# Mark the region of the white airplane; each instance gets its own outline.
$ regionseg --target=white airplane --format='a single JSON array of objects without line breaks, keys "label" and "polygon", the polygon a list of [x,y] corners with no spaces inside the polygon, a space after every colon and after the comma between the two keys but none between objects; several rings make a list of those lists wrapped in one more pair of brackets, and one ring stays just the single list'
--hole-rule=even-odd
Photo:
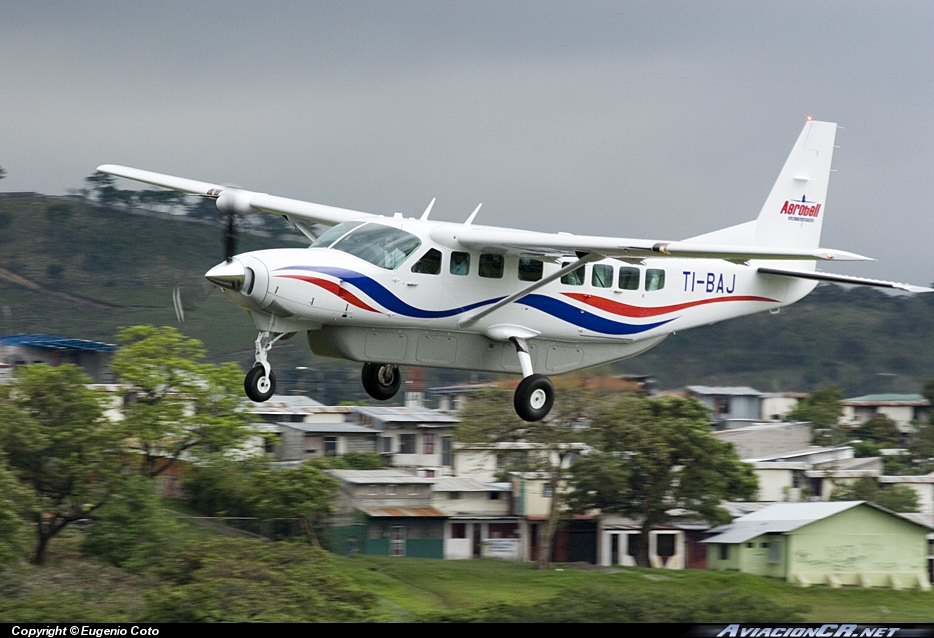
[{"label": "white airplane", "polygon": [[[544,419],[554,403],[554,386],[545,374],[559,374],[630,357],[646,351],[676,331],[793,304],[824,281],[924,292],[926,288],[816,271],[816,261],[870,259],[819,245],[837,124],[808,119],[756,220],[681,241],[635,239],[535,232],[473,224],[480,206],[462,223],[431,221],[429,216],[434,200],[417,220],[397,213],[389,217],[295,200],[114,165],[99,166],[103,173],[215,199],[217,208],[228,216],[228,240],[232,236],[233,216],[262,212],[283,215],[312,241],[308,249],[270,249],[234,255],[229,240],[227,259],[204,275],[249,314],[259,332],[255,345],[255,365],[244,378],[247,397],[261,403],[273,394],[276,383],[267,355],[277,341],[305,331],[313,354],[363,362],[362,385],[373,399],[388,400],[400,389],[400,364],[523,374],[514,397],[515,410],[526,422]],[[315,223],[332,227],[318,236],[310,229]]]}]

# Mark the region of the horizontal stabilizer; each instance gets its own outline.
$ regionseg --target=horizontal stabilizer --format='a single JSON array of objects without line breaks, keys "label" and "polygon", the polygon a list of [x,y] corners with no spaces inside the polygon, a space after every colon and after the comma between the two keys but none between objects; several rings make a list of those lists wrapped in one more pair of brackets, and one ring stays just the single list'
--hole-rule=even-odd
[{"label": "horizontal stabilizer", "polygon": [[813,271],[801,271],[785,270],[766,267],[759,267],[756,271],[762,274],[773,275],[844,284],[868,286],[901,290],[914,293],[934,292],[932,288],[872,279]]}]

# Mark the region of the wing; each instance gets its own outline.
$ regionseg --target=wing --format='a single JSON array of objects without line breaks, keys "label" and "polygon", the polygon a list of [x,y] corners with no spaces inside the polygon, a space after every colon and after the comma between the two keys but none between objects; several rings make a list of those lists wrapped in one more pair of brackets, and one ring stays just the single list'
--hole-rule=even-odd
[{"label": "wing", "polygon": [[117,165],[102,165],[96,169],[103,173],[192,194],[216,199],[218,208],[225,213],[245,214],[267,212],[283,215],[309,223],[332,225],[348,221],[378,217],[373,214],[328,206],[234,188]]},{"label": "wing", "polygon": [[490,227],[444,224],[430,230],[432,240],[445,245],[456,242],[465,247],[480,251],[507,254],[554,256],[593,253],[620,259],[634,259],[668,257],[722,259],[738,262],[753,260],[821,260],[862,261],[870,258],[840,250],[821,248],[772,247],[768,246],[712,244],[693,241],[666,241],[533,232]]},{"label": "wing", "polygon": [[768,267],[759,267],[756,271],[762,274],[829,282],[894,289],[915,293],[934,292],[934,289],[925,287],[886,281],[814,271],[798,271],[772,268]]}]

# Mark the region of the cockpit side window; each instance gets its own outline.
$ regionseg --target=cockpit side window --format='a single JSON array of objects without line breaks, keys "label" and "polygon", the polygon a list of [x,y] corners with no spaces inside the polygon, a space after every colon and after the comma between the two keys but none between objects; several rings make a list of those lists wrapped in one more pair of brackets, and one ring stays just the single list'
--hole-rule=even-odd
[{"label": "cockpit side window", "polygon": [[414,273],[419,273],[435,275],[440,274],[442,258],[441,252],[433,248],[428,251],[412,266],[411,271]]},{"label": "cockpit side window", "polygon": [[[567,273],[560,278],[560,282],[565,285],[580,286],[584,284],[586,273],[586,266],[582,266],[568,273]],[[569,265],[568,263],[562,263],[561,266],[563,268]]]},{"label": "cockpit side window", "polygon": [[374,223],[369,223],[350,232],[331,246],[331,248],[353,255],[381,268],[392,270],[397,268],[420,246],[421,242],[417,236],[402,230]]},{"label": "cockpit side window", "polygon": [[470,266],[470,253],[456,251],[451,253],[449,270],[452,275],[465,276],[469,274]]}]

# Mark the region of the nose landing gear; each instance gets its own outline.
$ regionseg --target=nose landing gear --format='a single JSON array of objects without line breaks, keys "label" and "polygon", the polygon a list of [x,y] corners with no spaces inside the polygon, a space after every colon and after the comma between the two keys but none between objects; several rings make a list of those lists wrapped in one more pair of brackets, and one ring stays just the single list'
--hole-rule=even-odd
[{"label": "nose landing gear", "polygon": [[362,370],[362,380],[363,386],[368,395],[377,400],[383,401],[391,399],[398,391],[401,384],[401,375],[398,366],[390,364],[382,364],[364,363]]},{"label": "nose landing gear", "polygon": [[280,333],[273,338],[271,332],[265,331],[258,334],[255,344],[255,365],[247,374],[244,381],[244,389],[248,398],[259,403],[267,401],[274,393],[276,388],[276,378],[269,365],[267,355],[272,346],[280,339],[289,336],[294,333]]}]

